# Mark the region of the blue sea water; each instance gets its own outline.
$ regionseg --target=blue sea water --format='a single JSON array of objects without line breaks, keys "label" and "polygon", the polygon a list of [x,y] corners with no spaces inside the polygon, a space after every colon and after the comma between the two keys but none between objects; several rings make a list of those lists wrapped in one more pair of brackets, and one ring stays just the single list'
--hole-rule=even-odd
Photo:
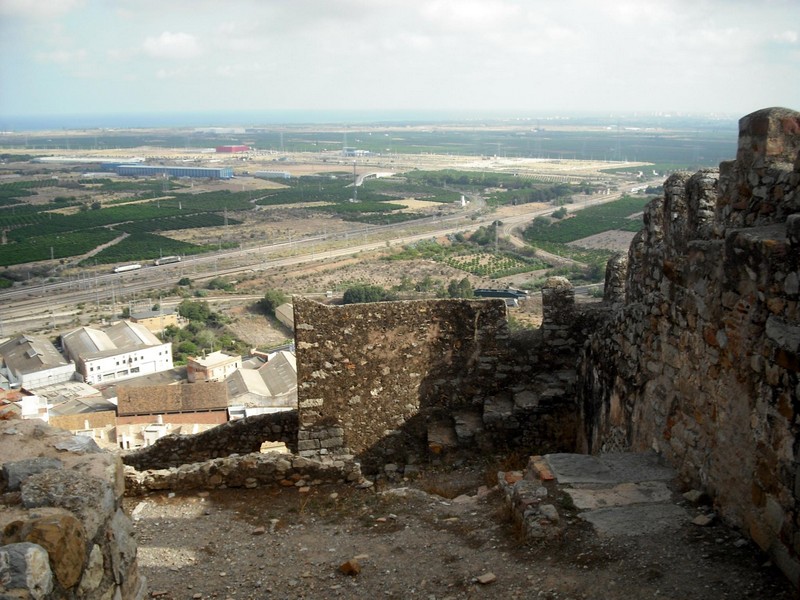
[{"label": "blue sea water", "polygon": [[673,115],[669,116],[637,114],[625,115],[617,114],[579,113],[560,115],[554,112],[533,114],[481,111],[409,110],[251,110],[247,111],[186,112],[59,115],[0,116],[0,130],[9,132],[55,130],[211,127],[253,127],[283,125],[324,124],[356,125],[361,124],[418,124],[435,123],[508,121],[527,122],[534,126],[541,121],[549,123],[606,125],[618,127],[622,124],[673,126],[690,123],[695,127],[729,128],[736,125],[730,117]]},{"label": "blue sea water", "polygon": [[270,125],[400,123],[416,123],[470,120],[490,117],[504,119],[503,115],[490,115],[486,113],[474,113],[443,111],[316,110],[272,110],[263,111],[193,112],[57,115],[13,116],[0,116],[0,131],[32,131],[70,129],[106,129],[192,127],[254,127]]}]

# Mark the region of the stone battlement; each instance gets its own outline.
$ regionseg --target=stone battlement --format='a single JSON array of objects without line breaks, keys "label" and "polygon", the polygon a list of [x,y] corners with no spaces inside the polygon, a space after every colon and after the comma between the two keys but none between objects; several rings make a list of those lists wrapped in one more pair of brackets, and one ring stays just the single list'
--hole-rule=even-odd
[{"label": "stone battlement", "polygon": [[590,336],[582,358],[579,376],[583,430],[579,440],[582,450],[595,453],[610,448],[657,449],[676,469],[687,485],[702,486],[729,523],[739,527],[772,557],[796,585],[800,580],[800,512],[800,471],[797,467],[800,352],[800,244],[800,114],[786,109],[766,109],[741,118],[737,159],[712,170],[669,176],[664,185],[664,197],[652,201],[645,210],[644,227],[632,243],[627,259],[618,261],[611,277],[616,282],[625,277],[624,296],[618,284],[605,293],[615,306],[607,321]]}]

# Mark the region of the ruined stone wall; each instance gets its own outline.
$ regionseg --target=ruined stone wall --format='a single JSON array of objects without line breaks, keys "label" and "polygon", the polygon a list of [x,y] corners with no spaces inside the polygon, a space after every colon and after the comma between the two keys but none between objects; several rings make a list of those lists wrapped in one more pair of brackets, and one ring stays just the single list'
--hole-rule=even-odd
[{"label": "ruined stone wall", "polygon": [[146,584],[137,572],[136,549],[130,521],[121,508],[124,485],[122,463],[118,457],[100,450],[90,438],[78,437],[35,420],[0,420],[0,598],[9,598],[108,600],[114,598],[137,600],[146,597]]},{"label": "ruined stone wall", "polygon": [[645,228],[634,238],[628,257],[609,266],[611,281],[625,281],[624,293],[619,285],[606,298],[613,310],[607,322],[590,338],[581,364],[580,387],[583,428],[579,443],[585,451],[656,448],[675,466],[688,485],[701,486],[712,496],[720,515],[752,537],[796,583],[800,578],[797,557],[800,552],[800,479],[798,433],[800,349],[800,190],[800,113],[769,108],[741,119],[737,161],[722,164],[720,169],[673,175],[664,183],[664,197],[651,202],[644,213]]},{"label": "ruined stone wall", "polygon": [[526,450],[571,450],[574,446],[578,413],[575,401],[575,367],[580,330],[588,322],[575,307],[572,286],[562,278],[556,278],[546,290],[544,330],[520,337],[508,333],[505,303],[501,300],[447,300],[376,303],[329,307],[303,298],[295,298],[294,307],[297,351],[300,428],[297,448],[302,456],[357,455],[367,473],[378,471],[386,465],[393,472],[402,472],[404,466],[459,449],[489,451]]},{"label": "ruined stone wall", "polygon": [[228,422],[200,433],[192,435],[168,435],[159,439],[152,445],[124,455],[123,462],[141,471],[151,469],[165,469],[191,463],[198,463],[235,454],[246,454],[259,452],[264,442],[282,442],[292,451],[297,451],[297,411],[282,411],[282,412],[258,415]]},{"label": "ruined stone wall", "polygon": [[363,484],[359,463],[352,460],[339,460],[322,462],[285,453],[268,452],[225,457],[198,463],[191,463],[167,469],[153,469],[138,471],[131,467],[125,468],[125,480],[126,494],[130,496],[143,495],[150,492],[167,490],[176,491],[235,488],[254,488],[273,485],[298,488],[306,492],[313,486],[335,483]]}]

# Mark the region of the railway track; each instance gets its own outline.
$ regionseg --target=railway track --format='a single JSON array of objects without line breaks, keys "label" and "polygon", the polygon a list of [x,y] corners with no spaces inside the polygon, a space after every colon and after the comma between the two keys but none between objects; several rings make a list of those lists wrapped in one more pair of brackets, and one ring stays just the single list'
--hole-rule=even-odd
[{"label": "railway track", "polygon": [[[232,276],[255,271],[259,272],[351,255],[397,245],[405,245],[421,240],[472,231],[502,219],[505,230],[511,230],[555,209],[534,209],[514,215],[501,216],[486,212],[431,218],[404,224],[355,229],[347,232],[313,236],[293,241],[227,251],[187,258],[180,262],[159,266],[148,266],[130,272],[85,274],[67,280],[35,283],[0,291],[0,338],[44,327],[52,329],[74,322],[85,308],[92,307],[99,313],[131,299],[173,287],[181,277],[189,277],[193,281]],[[586,200],[570,206],[574,210],[616,200],[619,193]]]}]

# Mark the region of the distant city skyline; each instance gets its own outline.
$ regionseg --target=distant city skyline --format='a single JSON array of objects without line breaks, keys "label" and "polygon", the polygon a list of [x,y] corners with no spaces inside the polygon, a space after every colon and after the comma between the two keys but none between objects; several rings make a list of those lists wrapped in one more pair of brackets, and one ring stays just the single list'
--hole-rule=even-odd
[{"label": "distant city skyline", "polygon": [[209,113],[279,113],[468,114],[622,113],[627,112],[743,115],[768,105],[800,109],[800,1],[768,0],[758,5],[740,0],[625,0],[603,3],[590,0],[355,0],[231,0],[224,2],[209,0],[0,0],[0,126],[16,117],[86,116],[87,127],[93,115]]}]

